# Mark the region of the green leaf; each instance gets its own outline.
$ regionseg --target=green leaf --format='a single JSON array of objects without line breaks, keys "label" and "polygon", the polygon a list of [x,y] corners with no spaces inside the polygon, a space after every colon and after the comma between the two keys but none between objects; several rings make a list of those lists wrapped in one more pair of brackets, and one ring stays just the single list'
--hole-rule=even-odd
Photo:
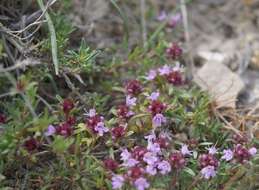
[{"label": "green leaf", "polygon": [[66,138],[62,136],[56,136],[51,146],[52,146],[52,147],[54,151],[54,152],[58,153],[62,153],[64,152],[73,144],[74,140],[75,139],[70,138]]},{"label": "green leaf", "polygon": [[195,176],[196,176],[195,172],[191,169],[187,167],[185,167],[184,169],[184,173],[185,172],[194,177]]}]

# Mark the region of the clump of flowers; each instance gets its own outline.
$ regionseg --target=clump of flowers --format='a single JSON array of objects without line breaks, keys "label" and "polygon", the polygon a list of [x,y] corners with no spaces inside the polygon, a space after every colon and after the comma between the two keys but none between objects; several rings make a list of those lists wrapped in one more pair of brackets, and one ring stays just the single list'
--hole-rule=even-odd
[{"label": "clump of flowers", "polygon": [[103,117],[98,114],[97,114],[95,109],[91,109],[88,111],[90,112],[85,115],[89,117],[86,120],[86,126],[94,133],[100,135],[98,136],[103,136],[105,132],[106,133],[110,130],[106,127],[105,126],[104,121],[104,117]]}]

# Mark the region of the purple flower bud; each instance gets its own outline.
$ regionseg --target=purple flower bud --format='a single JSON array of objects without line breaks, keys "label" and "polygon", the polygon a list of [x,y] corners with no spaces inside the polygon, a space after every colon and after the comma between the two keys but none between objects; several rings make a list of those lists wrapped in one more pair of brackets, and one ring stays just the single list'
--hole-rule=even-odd
[{"label": "purple flower bud", "polygon": [[249,153],[251,156],[255,156],[257,152],[257,149],[254,147],[253,147],[249,149]]},{"label": "purple flower bud", "polygon": [[158,99],[158,98],[160,94],[158,91],[156,92],[152,92],[150,96],[148,96],[148,99],[153,101]]},{"label": "purple flower bud", "polygon": [[223,150],[223,154],[225,154],[220,158],[227,161],[228,161],[232,160],[234,155],[233,156],[233,151],[230,149],[225,149],[227,150]]},{"label": "purple flower bud", "polygon": [[159,73],[159,75],[168,75],[171,71],[171,67],[167,66],[169,65],[164,65],[164,66],[158,69]]},{"label": "purple flower bud", "polygon": [[148,152],[144,154],[143,161],[150,165],[154,165],[158,160],[158,158],[155,153],[151,152]]},{"label": "purple flower bud", "polygon": [[109,129],[105,127],[103,122],[99,122],[99,124],[98,122],[94,129],[98,134],[99,136],[103,136],[104,134],[105,133],[109,131]]},{"label": "purple flower bud", "polygon": [[209,154],[213,155],[217,153],[217,150],[215,146],[211,146],[213,147],[208,148]]},{"label": "purple flower bud", "polygon": [[114,175],[112,178],[112,188],[115,189],[120,189],[123,185],[125,180],[123,176],[121,175]]},{"label": "purple flower bud", "polygon": [[167,15],[165,11],[163,10],[162,10],[157,17],[157,20],[160,21],[164,21],[167,17]]},{"label": "purple flower bud", "polygon": [[159,113],[155,115],[152,120],[152,123],[154,127],[158,127],[162,126],[163,123],[166,123],[166,118],[161,114]]},{"label": "purple flower bud", "polygon": [[56,133],[56,129],[53,125],[49,125],[47,129],[44,134],[46,136],[51,136],[55,134]]},{"label": "purple flower bud", "polygon": [[158,168],[160,173],[164,175],[170,172],[171,170],[171,166],[169,162],[164,160],[162,161],[157,163],[157,168]]},{"label": "purple flower bud", "polygon": [[201,171],[201,173],[203,177],[203,178],[208,179],[215,177],[216,175],[215,167],[213,166],[209,166],[211,165],[204,167]]},{"label": "purple flower bud", "polygon": [[147,79],[145,80],[151,81],[155,79],[157,75],[157,71],[155,70],[150,70],[148,74],[145,78]]},{"label": "purple flower bud", "polygon": [[137,98],[136,97],[132,97],[128,95],[127,97],[126,95],[126,104],[128,107],[132,107],[136,105]]},{"label": "purple flower bud", "polygon": [[191,155],[191,151],[188,149],[188,145],[184,144],[184,146],[183,144],[181,148],[181,152],[184,156],[187,155]]},{"label": "purple flower bud", "polygon": [[134,183],[135,186],[137,190],[144,190],[148,188],[149,188],[150,185],[145,178],[141,177],[137,179],[136,179]]},{"label": "purple flower bud", "polygon": [[157,170],[155,166],[156,165],[147,165],[146,167],[146,171],[145,169],[146,173],[147,173],[152,176],[156,175],[157,174]]}]

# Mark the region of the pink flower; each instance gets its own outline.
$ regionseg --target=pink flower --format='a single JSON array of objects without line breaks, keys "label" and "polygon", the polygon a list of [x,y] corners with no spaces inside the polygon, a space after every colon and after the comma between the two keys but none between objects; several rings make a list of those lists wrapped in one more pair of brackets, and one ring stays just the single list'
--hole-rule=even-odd
[{"label": "pink flower", "polygon": [[157,167],[160,171],[160,173],[164,175],[170,172],[171,170],[171,166],[169,162],[164,160],[162,161],[157,163]]},{"label": "pink flower", "polygon": [[105,127],[103,122],[99,122],[99,124],[98,122],[94,129],[99,135],[99,136],[103,136],[104,134],[105,133],[109,131],[109,129]]},{"label": "pink flower", "polygon": [[157,20],[160,21],[162,21],[166,19],[167,17],[167,15],[165,11],[163,11],[165,10],[161,11],[159,15],[157,16]]},{"label": "pink flower", "polygon": [[182,17],[180,13],[177,14],[172,16],[171,15],[170,21],[169,19],[168,25],[173,28],[181,21]]},{"label": "pink flower", "polygon": [[215,146],[211,146],[213,147],[208,148],[209,154],[213,155],[217,153],[217,150]]},{"label": "pink flower", "polygon": [[123,149],[120,155],[121,156],[121,160],[124,161],[125,161],[131,158],[131,154],[127,149]]},{"label": "pink flower", "polygon": [[148,99],[153,101],[158,99],[158,98],[160,94],[158,91],[156,92],[152,92],[150,96],[148,96]]},{"label": "pink flower", "polygon": [[203,178],[208,179],[215,177],[216,175],[215,167],[213,166],[209,166],[211,165],[207,166],[201,170],[201,175],[202,173]]},{"label": "pink flower", "polygon": [[258,150],[254,147],[253,147],[248,150],[250,155],[252,156],[256,155],[257,151]]},{"label": "pink flower", "polygon": [[233,151],[230,149],[225,149],[227,150],[223,150],[223,154],[225,154],[220,158],[227,161],[233,160],[232,159],[234,155],[233,156]]},{"label": "pink flower", "polygon": [[187,145],[185,144],[184,145],[183,144],[181,148],[181,152],[184,156],[187,155],[191,155],[191,154],[190,150],[189,150]]},{"label": "pink flower", "polygon": [[148,164],[150,165],[154,165],[158,160],[158,158],[155,153],[149,152],[148,152],[144,154],[143,161],[144,161]]},{"label": "pink flower", "polygon": [[49,125],[45,133],[43,134],[46,136],[51,136],[55,134],[56,133],[56,129],[53,125]]},{"label": "pink flower", "polygon": [[128,95],[127,97],[126,95],[126,105],[129,107],[135,106],[136,104],[137,98],[136,97],[132,97]]},{"label": "pink flower", "polygon": [[151,142],[156,139],[156,136],[154,132],[153,132],[150,134],[145,136],[144,138],[148,140],[146,141],[151,141]]},{"label": "pink flower", "polygon": [[148,173],[149,175],[153,175],[152,176],[157,174],[157,170],[155,166],[156,165],[147,165],[146,167],[146,171],[145,169],[146,173]]},{"label": "pink flower", "polygon": [[160,145],[158,143],[154,143],[151,141],[148,142],[147,150],[151,151],[149,152],[158,153],[158,155],[161,151]]},{"label": "pink flower", "polygon": [[121,175],[114,175],[112,178],[112,188],[115,189],[120,189],[123,185],[125,180],[123,176]]},{"label": "pink flower", "polygon": [[122,165],[126,167],[132,167],[136,166],[139,162],[139,161],[133,158],[129,158],[127,161],[126,159]]},{"label": "pink flower", "polygon": [[148,188],[149,188],[150,185],[145,178],[141,177],[137,179],[134,183],[135,186],[137,190],[144,190]]},{"label": "pink flower", "polygon": [[164,66],[158,69],[160,75],[167,75],[171,72],[171,68],[167,65],[164,65]]},{"label": "pink flower", "polygon": [[150,70],[147,76],[146,77],[147,80],[150,81],[154,80],[155,79],[157,75],[157,71],[155,70]]},{"label": "pink flower", "polygon": [[162,126],[163,123],[166,123],[166,118],[161,114],[159,113],[155,115],[152,120],[152,123],[154,127],[158,127]]},{"label": "pink flower", "polygon": [[94,109],[90,109],[89,112],[88,112],[85,114],[83,114],[91,118],[97,115],[96,110]]}]

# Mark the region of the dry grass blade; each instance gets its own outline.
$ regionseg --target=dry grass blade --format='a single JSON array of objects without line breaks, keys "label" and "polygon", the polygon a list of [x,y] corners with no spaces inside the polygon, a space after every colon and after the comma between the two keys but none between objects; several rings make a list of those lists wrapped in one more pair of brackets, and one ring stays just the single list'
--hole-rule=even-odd
[{"label": "dry grass blade", "polygon": [[[56,34],[53,22],[52,21],[50,16],[46,10],[45,17],[46,18],[49,30],[51,37],[50,35],[51,41],[51,47],[53,63],[55,68],[55,74],[58,75],[59,71],[59,66],[57,65],[59,65],[58,61],[57,50]],[[45,9],[45,8],[42,0],[37,0],[37,1],[39,5],[43,12]],[[54,1],[51,3],[49,4],[54,4],[52,3],[56,1]]]}]

